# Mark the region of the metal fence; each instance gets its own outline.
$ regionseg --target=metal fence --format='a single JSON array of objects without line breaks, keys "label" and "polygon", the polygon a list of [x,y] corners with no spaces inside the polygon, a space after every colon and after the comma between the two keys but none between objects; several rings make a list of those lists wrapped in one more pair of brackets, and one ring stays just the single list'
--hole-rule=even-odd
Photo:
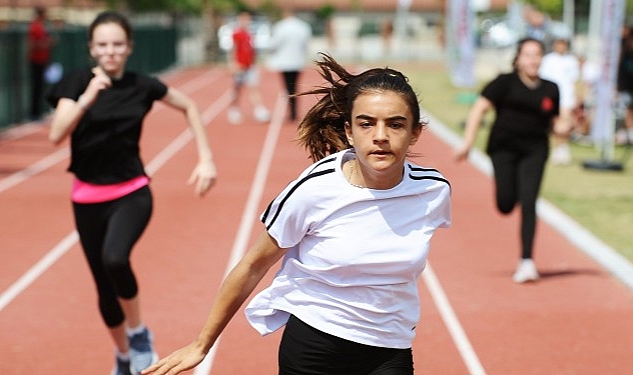
[{"label": "metal fence", "polygon": [[[28,119],[31,93],[29,70],[27,56],[27,25],[14,25],[7,29],[0,30],[0,128],[5,127],[22,122]],[[133,35],[134,41],[134,50],[128,61],[127,69],[150,74],[164,70],[177,63],[177,30],[175,26],[150,25],[140,25],[134,27]],[[60,64],[64,72],[71,71],[92,64],[88,54],[87,39],[87,27],[66,26],[61,29],[52,30],[50,34],[58,40],[52,52],[52,62]],[[51,87],[47,85],[46,90]]]}]

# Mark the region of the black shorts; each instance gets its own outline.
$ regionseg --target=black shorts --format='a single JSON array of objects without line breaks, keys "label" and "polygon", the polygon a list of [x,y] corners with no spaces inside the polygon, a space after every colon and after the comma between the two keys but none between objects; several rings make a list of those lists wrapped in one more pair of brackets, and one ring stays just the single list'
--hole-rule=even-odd
[{"label": "black shorts", "polygon": [[286,326],[281,340],[279,352],[279,375],[413,375],[413,361],[411,348],[405,349],[396,349],[371,346],[357,343],[324,333],[291,316]]}]

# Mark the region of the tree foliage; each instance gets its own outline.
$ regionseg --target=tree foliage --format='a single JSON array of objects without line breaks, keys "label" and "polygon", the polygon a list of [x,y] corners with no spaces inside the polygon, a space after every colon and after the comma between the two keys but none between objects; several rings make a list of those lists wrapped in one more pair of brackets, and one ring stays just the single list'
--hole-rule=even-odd
[{"label": "tree foliage", "polygon": [[[524,0],[524,3],[533,5],[540,10],[552,16],[557,17],[561,16],[563,12],[563,8],[564,0]],[[590,5],[591,1],[602,1],[600,0],[574,0],[575,7],[577,11],[581,9],[588,11],[590,9]],[[633,0],[625,0],[626,8],[626,14],[630,17],[633,13]]]},{"label": "tree foliage", "polygon": [[190,13],[200,13],[205,10],[210,9],[220,12],[237,11],[248,8],[242,0],[104,0],[108,7],[113,8],[124,8],[136,12],[161,11],[167,12]]}]

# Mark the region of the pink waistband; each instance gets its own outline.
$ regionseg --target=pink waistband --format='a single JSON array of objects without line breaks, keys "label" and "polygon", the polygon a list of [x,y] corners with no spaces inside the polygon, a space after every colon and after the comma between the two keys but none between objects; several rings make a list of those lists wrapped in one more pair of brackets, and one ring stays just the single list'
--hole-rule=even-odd
[{"label": "pink waistband", "polygon": [[120,183],[105,185],[98,185],[85,182],[75,178],[73,182],[71,200],[76,203],[99,203],[114,200],[122,197],[140,188],[149,184],[149,178],[146,176],[140,176]]}]

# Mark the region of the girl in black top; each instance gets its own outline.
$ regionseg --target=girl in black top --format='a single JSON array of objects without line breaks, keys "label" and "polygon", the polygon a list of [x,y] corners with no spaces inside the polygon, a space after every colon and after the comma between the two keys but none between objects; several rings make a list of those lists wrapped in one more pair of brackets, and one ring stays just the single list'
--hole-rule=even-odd
[{"label": "girl in black top", "polygon": [[139,142],[143,120],[155,101],[159,100],[183,112],[195,137],[199,160],[190,178],[198,196],[203,196],[216,181],[216,170],[211,151],[198,109],[190,98],[154,78],[125,70],[126,61],[132,51],[131,28],[126,18],[115,12],[103,12],[97,16],[89,28],[89,51],[98,66],[68,74],[48,95],[49,102],[56,108],[49,135],[51,142],[58,144],[71,135],[71,159],[69,170],[75,175],[72,198],[75,220],[81,243],[97,288],[101,315],[116,345],[116,362],[114,374],[121,375],[139,372],[157,359],[153,348],[151,334],[141,321],[137,282],[130,264],[130,252],[149,222],[152,210],[152,197],[149,188],[149,178],[146,174],[139,153]]},{"label": "girl in black top", "polygon": [[537,74],[544,51],[543,44],[537,40],[529,38],[519,41],[513,72],[499,75],[485,87],[471,109],[467,119],[463,145],[456,150],[456,160],[462,160],[466,158],[475,140],[478,129],[486,112],[494,108],[496,115],[490,134],[486,151],[490,156],[494,171],[497,208],[503,214],[509,214],[518,202],[521,207],[521,243],[522,247],[521,260],[513,277],[514,281],[520,283],[537,280],[539,276],[532,259],[532,252],[536,222],[536,202],[542,179],[544,168],[549,152],[549,135],[553,122],[558,115],[559,91],[555,83],[542,79]]}]

